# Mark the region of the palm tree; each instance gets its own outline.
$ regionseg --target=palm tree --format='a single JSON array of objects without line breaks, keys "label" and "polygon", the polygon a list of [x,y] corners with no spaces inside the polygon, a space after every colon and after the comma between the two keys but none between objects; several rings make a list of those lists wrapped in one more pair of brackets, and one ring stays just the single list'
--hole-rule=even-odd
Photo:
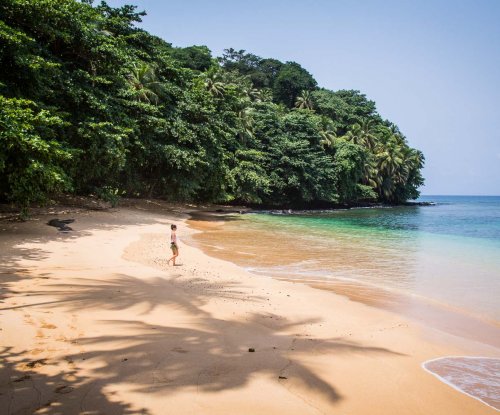
[{"label": "palm tree", "polygon": [[204,79],[204,83],[205,87],[212,95],[220,97],[224,95],[225,91],[225,85],[221,78],[220,74],[216,68],[212,67],[206,72],[202,75]]},{"label": "palm tree", "polygon": [[365,144],[370,150],[373,150],[375,146],[377,141],[377,137],[374,130],[375,128],[375,121],[371,119],[366,119],[362,122],[361,126],[362,134],[364,138]]},{"label": "palm tree", "polygon": [[390,139],[381,150],[377,153],[376,158],[377,156],[379,170],[386,172],[389,175],[393,175],[399,167],[403,164],[404,156],[402,152],[402,149],[394,139]]},{"label": "palm tree", "polygon": [[163,87],[162,83],[158,81],[154,67],[144,62],[138,64],[134,64],[132,71],[127,75],[127,80],[132,89],[135,100],[139,101],[158,104],[159,100],[159,96],[163,91]]},{"label": "palm tree", "polygon": [[398,126],[396,124],[392,123],[390,123],[389,128],[390,132],[395,135],[396,134],[401,134],[401,133]]},{"label": "palm tree", "polygon": [[374,130],[375,124],[373,120],[367,119],[362,122],[361,124],[357,123],[354,124],[344,137],[346,140],[358,145],[363,146],[371,150],[373,150],[376,144],[377,140]]},{"label": "palm tree", "polygon": [[360,124],[356,123],[350,128],[350,130],[342,137],[347,141],[357,145],[364,146],[364,141],[363,137],[361,133],[361,128]]},{"label": "palm tree", "polygon": [[264,88],[260,90],[260,98],[261,102],[272,102],[273,98],[273,94],[271,89],[269,88]]},{"label": "palm tree", "polygon": [[331,119],[322,115],[321,121],[321,125],[319,133],[321,137],[320,144],[324,147],[330,147],[334,144],[335,138],[337,140],[336,129]]},{"label": "palm tree", "polygon": [[396,135],[392,135],[386,143],[377,147],[376,157],[377,163],[377,167],[380,177],[379,194],[383,195],[386,199],[390,200],[397,184],[405,182],[408,176],[408,165],[404,163],[405,159],[404,147],[401,145],[400,138]]},{"label": "palm tree", "polygon": [[273,98],[272,92],[270,88],[256,89],[255,88],[250,91],[250,97],[256,102],[271,102]]},{"label": "palm tree", "polygon": [[248,98],[249,98],[254,101],[259,102],[260,102],[260,90],[256,88],[251,88],[248,92]]},{"label": "palm tree", "polygon": [[412,168],[415,169],[421,170],[424,166],[425,159],[423,154],[420,150],[410,149],[410,153],[408,158]]},{"label": "palm tree", "polygon": [[396,172],[395,177],[397,182],[404,185],[408,180],[412,171],[423,169],[424,161],[423,153],[417,150],[407,147],[402,147],[403,158],[403,162],[400,167],[399,171]]},{"label": "palm tree", "polygon": [[299,109],[307,109],[312,111],[313,109],[313,100],[311,92],[307,90],[302,90],[300,95],[298,96],[297,97],[295,103],[295,107]]},{"label": "palm tree", "polygon": [[362,183],[371,187],[375,190],[380,187],[381,183],[381,177],[377,165],[377,160],[371,153],[368,158],[363,167],[363,172]]},{"label": "palm tree", "polygon": [[238,112],[238,118],[240,122],[241,130],[237,133],[242,143],[246,142],[246,139],[250,139],[254,137],[253,122],[253,118],[251,112],[251,108],[247,107]]}]

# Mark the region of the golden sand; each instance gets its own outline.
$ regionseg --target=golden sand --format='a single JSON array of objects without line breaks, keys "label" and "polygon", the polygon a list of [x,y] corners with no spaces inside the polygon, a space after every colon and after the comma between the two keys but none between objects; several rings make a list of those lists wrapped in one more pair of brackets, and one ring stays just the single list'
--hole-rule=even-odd
[{"label": "golden sand", "polygon": [[[64,235],[45,225],[46,215],[24,223],[0,222],[1,269],[0,340],[0,413],[73,414],[323,414],[491,414],[497,411],[449,387],[421,368],[422,362],[441,356],[462,355],[500,356],[497,348],[446,333],[406,319],[396,313],[359,303],[328,291],[315,289],[306,285],[251,275],[232,263],[211,257],[181,241],[193,231],[184,224],[186,207],[144,203],[136,207],[58,215],[62,218],[75,217],[74,231]],[[177,223],[180,242],[180,266],[168,268],[169,223]]]}]

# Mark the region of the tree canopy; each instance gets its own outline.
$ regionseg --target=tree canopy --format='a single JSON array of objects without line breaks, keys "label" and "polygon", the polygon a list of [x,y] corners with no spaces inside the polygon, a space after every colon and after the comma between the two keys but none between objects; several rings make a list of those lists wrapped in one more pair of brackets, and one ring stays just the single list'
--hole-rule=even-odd
[{"label": "tree canopy", "polygon": [[227,49],[221,58],[214,59],[206,46],[177,47],[135,26],[144,14],[133,6],[111,7],[104,2],[94,5],[92,1],[60,0],[2,0],[0,7],[0,200],[13,202],[23,207],[46,200],[60,193],[93,194],[110,199],[120,194],[135,197],[151,196],[180,200],[253,203],[274,206],[304,206],[322,203],[355,203],[368,200],[398,203],[418,196],[418,187],[422,185],[423,154],[409,146],[405,137],[396,126],[377,113],[375,103],[358,91],[346,90],[332,91],[318,87],[312,75],[298,63],[260,57],[242,50]]}]

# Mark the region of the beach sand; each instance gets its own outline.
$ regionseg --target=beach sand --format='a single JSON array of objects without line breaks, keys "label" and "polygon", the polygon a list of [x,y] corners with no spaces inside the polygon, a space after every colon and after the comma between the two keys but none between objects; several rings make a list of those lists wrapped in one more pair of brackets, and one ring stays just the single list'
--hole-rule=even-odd
[{"label": "beach sand", "polygon": [[[253,275],[231,263],[207,256],[197,248],[183,244],[182,237],[195,231],[185,224],[190,207],[145,202],[106,211],[62,210],[50,216],[40,215],[24,223],[0,221],[0,414],[218,414],[495,414],[499,412],[439,381],[420,367],[424,361],[450,355],[499,357],[499,349],[408,320],[394,312],[347,299],[328,290],[317,289],[306,284]],[[177,223],[180,242],[180,266],[168,267],[170,223]],[[45,224],[50,217],[75,218],[72,232],[64,234]]]}]

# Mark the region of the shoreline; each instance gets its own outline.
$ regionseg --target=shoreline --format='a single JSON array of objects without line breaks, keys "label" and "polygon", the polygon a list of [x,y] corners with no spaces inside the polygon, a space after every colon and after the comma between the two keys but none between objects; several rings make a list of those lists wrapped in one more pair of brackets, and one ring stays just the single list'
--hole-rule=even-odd
[{"label": "shoreline", "polygon": [[467,312],[463,310],[444,305],[425,298],[416,298],[407,294],[392,292],[379,287],[374,287],[357,282],[347,284],[340,281],[318,281],[291,279],[283,278],[288,281],[304,283],[314,288],[333,292],[338,295],[345,296],[353,301],[395,313],[430,328],[435,329],[473,341],[477,341],[500,349],[500,338],[492,332],[500,329],[496,322]]},{"label": "shoreline", "polygon": [[[143,206],[76,214],[75,233],[64,235],[36,220],[26,224],[2,224],[2,302],[1,307],[3,360],[0,407],[43,413],[58,410],[67,413],[138,413],[163,414],[166,403],[178,413],[233,413],[236,406],[241,413],[297,413],[406,414],[421,413],[489,414],[495,411],[440,382],[420,368],[422,362],[441,356],[462,354],[498,357],[497,349],[424,328],[393,313],[351,301],[344,297],[305,285],[256,276],[233,264],[208,256],[197,248],[182,243],[182,235],[191,232],[186,224],[189,208],[164,206],[160,203],[156,211]],[[181,243],[179,267],[166,267],[168,224],[174,220],[178,225]]]},{"label": "shoreline", "polygon": [[[301,283],[317,289],[329,291],[348,298],[353,301],[396,313],[431,328],[442,330],[450,334],[469,339],[484,342],[500,350],[500,336],[494,332],[500,330],[500,323],[489,316],[447,304],[434,299],[398,290],[393,290],[365,282],[351,279],[337,279],[311,275],[291,276],[271,273],[267,276],[265,271],[253,271],[251,265],[248,270],[251,274],[296,283]],[[234,216],[234,212],[197,212],[186,221],[189,226],[203,233],[215,229],[221,229],[227,221],[238,220],[238,215]],[[200,240],[191,239],[195,246],[207,253],[223,260],[228,260],[247,270],[243,256],[233,260],[227,252],[231,250],[232,244],[228,247],[211,245],[218,242],[208,239]],[[269,262],[266,266],[273,266]]]}]

